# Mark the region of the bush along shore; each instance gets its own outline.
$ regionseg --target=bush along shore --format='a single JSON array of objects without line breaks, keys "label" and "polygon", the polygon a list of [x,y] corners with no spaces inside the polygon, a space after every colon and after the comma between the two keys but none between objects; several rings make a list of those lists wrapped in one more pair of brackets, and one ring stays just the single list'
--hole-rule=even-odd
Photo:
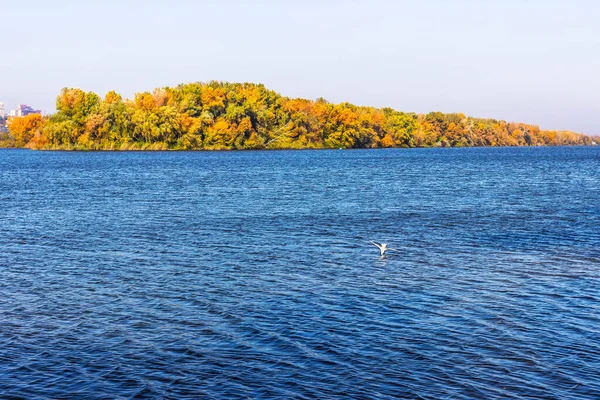
[{"label": "bush along shore", "polygon": [[388,108],[381,109],[354,105],[348,103],[332,104],[323,99],[309,100],[284,97],[260,84],[212,82],[192,83],[156,89],[151,92],[137,93],[131,101],[112,91],[103,98],[94,93],[72,88],[64,88],[56,99],[56,114],[44,117],[38,114],[10,118],[8,122],[9,133],[0,136],[0,147],[24,147],[34,149],[79,150],[201,150],[355,148],[413,147],[535,146],[576,145],[592,145],[592,138],[569,131],[542,130],[534,125],[468,117],[461,113],[432,112],[428,114],[407,113]]}]

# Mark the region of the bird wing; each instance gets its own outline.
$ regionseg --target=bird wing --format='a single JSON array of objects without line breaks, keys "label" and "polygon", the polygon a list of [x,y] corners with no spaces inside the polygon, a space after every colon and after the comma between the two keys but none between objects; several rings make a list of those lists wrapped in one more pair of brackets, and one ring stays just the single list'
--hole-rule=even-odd
[{"label": "bird wing", "polygon": [[372,241],[369,242],[378,248],[381,249],[382,247],[382,246]]}]

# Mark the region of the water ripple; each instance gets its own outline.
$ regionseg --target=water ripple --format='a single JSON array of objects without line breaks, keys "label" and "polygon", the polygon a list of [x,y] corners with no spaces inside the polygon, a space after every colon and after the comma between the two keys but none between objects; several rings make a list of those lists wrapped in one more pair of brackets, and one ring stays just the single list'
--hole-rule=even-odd
[{"label": "water ripple", "polygon": [[[0,398],[220,398],[225,397],[479,399],[531,398],[600,399],[600,180],[600,148],[464,149],[200,153],[79,153],[0,150]],[[380,259],[367,240],[387,241],[402,253]]]}]

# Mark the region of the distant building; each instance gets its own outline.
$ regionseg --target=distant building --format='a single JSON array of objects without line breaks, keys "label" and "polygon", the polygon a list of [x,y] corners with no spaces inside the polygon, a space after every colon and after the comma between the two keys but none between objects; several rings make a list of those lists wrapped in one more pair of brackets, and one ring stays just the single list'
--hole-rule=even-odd
[{"label": "distant building", "polygon": [[4,103],[0,102],[0,118],[4,118],[5,116],[5,114]]},{"label": "distant building", "polygon": [[42,114],[41,110],[36,110],[26,104],[19,104],[16,110],[10,110],[9,115],[9,117],[19,117],[26,116],[32,114]]},{"label": "distant building", "polygon": [[17,115],[20,116],[26,116],[32,114],[41,114],[41,110],[35,110],[31,107],[28,105],[24,104],[20,104],[17,109]]}]

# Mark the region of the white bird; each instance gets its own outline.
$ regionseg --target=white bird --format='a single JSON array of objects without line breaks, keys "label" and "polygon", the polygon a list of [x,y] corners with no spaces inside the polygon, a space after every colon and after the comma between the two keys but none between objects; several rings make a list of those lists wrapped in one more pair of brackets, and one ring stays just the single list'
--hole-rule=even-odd
[{"label": "white bird", "polygon": [[388,247],[386,243],[379,244],[372,241],[370,241],[370,243],[377,247],[380,251],[381,255],[381,257],[384,257],[387,250],[388,251],[399,251],[399,250]]}]

